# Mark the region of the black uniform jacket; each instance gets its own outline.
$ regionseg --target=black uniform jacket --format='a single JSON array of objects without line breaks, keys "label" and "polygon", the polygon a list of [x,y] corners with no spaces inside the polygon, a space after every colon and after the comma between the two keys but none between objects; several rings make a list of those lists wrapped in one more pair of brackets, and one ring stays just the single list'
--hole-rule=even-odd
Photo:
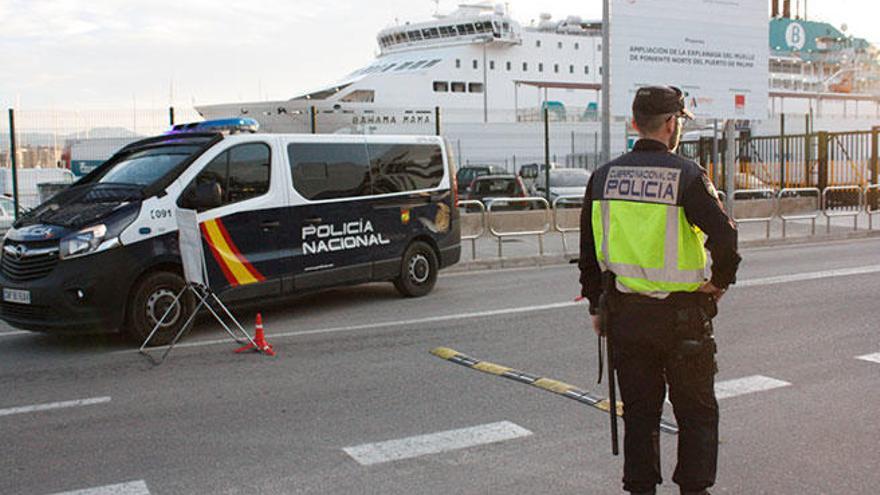
[{"label": "black uniform jacket", "polygon": [[597,260],[592,225],[592,200],[601,198],[610,167],[661,167],[681,170],[675,203],[683,207],[687,220],[702,230],[707,236],[706,248],[710,251],[712,260],[711,284],[723,290],[735,281],[735,274],[741,258],[737,252],[737,232],[735,224],[726,213],[705,170],[697,164],[670,152],[665,144],[652,139],[642,139],[636,142],[632,151],[600,167],[591,177],[587,186],[581,217],[580,268],[581,294],[590,300],[590,313],[596,313],[601,292],[601,271]]}]

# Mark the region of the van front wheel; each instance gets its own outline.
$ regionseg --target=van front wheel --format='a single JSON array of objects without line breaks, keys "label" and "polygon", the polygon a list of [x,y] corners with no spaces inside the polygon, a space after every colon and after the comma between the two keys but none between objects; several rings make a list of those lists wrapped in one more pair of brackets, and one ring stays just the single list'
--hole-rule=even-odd
[{"label": "van front wheel", "polygon": [[138,282],[132,292],[132,296],[128,303],[125,330],[126,335],[135,343],[140,344],[144,342],[158,322],[167,313],[166,317],[151,340],[150,345],[165,345],[171,342],[193,310],[193,299],[190,294],[185,294],[175,303],[175,298],[185,286],[185,282],[181,276],[172,272],[161,271],[148,274]]},{"label": "van front wheel", "polygon": [[436,282],[439,266],[437,255],[433,249],[426,243],[418,241],[412,243],[405,252],[402,261],[400,275],[394,282],[396,289],[403,295],[407,297],[420,297],[430,293]]}]

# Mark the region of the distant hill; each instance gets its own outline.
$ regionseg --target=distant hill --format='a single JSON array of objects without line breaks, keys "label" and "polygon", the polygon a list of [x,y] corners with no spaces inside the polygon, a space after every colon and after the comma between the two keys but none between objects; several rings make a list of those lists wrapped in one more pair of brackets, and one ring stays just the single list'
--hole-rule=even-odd
[{"label": "distant hill", "polygon": [[[72,139],[95,138],[136,138],[144,136],[128,129],[120,127],[97,127],[85,131],[73,133],[62,134],[58,134],[35,132],[27,132],[17,133],[17,146],[51,146],[57,143],[59,146],[63,146],[66,141]],[[0,149],[6,150],[10,147],[9,133],[0,133]]]}]

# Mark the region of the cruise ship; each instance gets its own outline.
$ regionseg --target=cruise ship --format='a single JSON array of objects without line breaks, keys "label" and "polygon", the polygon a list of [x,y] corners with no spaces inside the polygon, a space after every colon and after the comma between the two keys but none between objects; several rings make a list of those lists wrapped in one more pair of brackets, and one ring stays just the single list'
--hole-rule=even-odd
[{"label": "cruise ship", "polygon": [[[271,132],[369,133],[434,133],[438,118],[442,133],[451,141],[461,163],[492,162],[516,169],[519,164],[543,160],[543,137],[542,110],[548,109],[551,119],[551,152],[555,161],[576,164],[594,163],[598,152],[602,70],[602,23],[573,16],[557,20],[544,13],[538,22],[524,25],[513,19],[504,5],[462,4],[453,12],[424,22],[404,23],[379,31],[376,40],[380,51],[374,60],[332,84],[284,100],[210,105],[196,107],[205,119],[247,115],[258,120],[262,129]],[[864,40],[855,38],[829,24],[792,17],[786,0],[784,10],[770,17],[770,95],[767,119],[746,124],[755,135],[779,133],[779,114],[786,113],[788,132],[801,132],[811,123],[814,130],[866,129],[880,122],[880,65],[877,48]],[[618,116],[612,124],[612,152],[622,152],[632,140],[625,119]]]}]

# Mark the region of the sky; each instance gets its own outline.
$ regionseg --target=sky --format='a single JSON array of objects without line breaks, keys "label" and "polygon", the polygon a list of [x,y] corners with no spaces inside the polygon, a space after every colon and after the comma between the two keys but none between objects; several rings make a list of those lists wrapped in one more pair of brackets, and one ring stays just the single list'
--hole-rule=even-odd
[{"label": "sky", "polygon": [[[46,109],[141,109],[223,102],[288,99],[298,93],[328,84],[370,62],[377,53],[376,32],[397,22],[428,20],[438,7],[437,1],[425,0],[0,0],[0,108]],[[873,0],[809,0],[809,18],[827,21],[838,27],[847,23],[849,34],[880,43],[880,3]],[[557,19],[576,14],[586,19],[601,19],[601,0],[509,0],[512,16],[524,24],[548,11]],[[450,12],[460,1],[439,0],[439,12]]]}]

